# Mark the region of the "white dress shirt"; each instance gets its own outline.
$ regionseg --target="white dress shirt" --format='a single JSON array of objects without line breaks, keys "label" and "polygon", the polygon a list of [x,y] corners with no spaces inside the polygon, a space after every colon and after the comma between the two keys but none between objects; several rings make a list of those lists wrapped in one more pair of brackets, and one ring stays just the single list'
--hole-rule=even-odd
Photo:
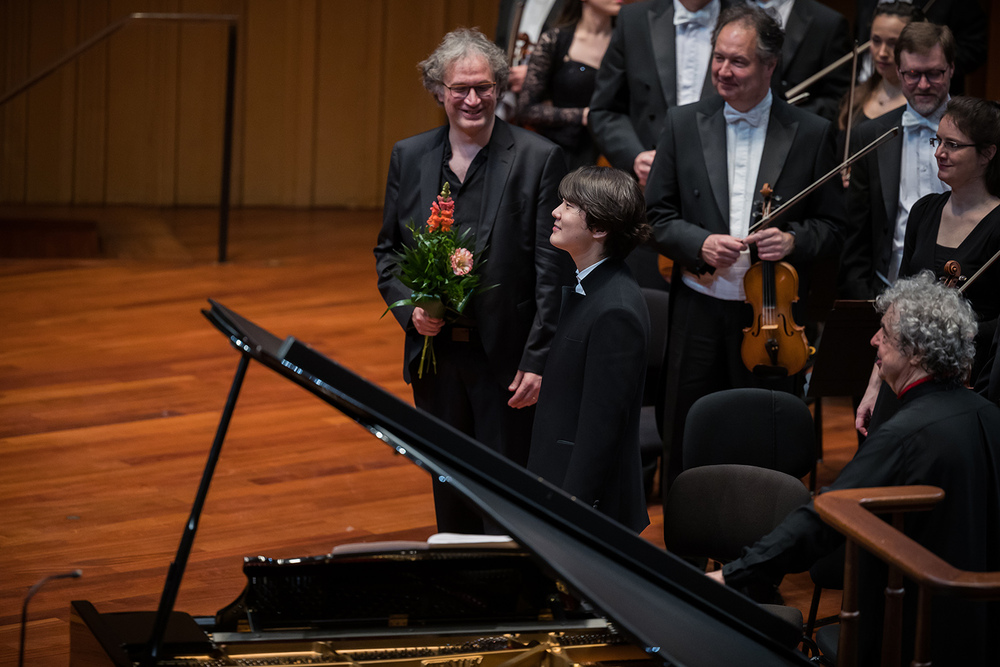
[{"label": "white dress shirt", "polygon": [[[753,211],[757,178],[766,137],[773,94],[769,89],[763,100],[752,109],[745,113],[738,112],[725,103],[727,160],[729,193],[729,235],[738,238],[747,237]],[[743,278],[750,266],[750,253],[748,248],[742,252],[736,263],[725,269],[716,269],[714,273],[697,276],[687,271],[683,276],[684,283],[694,290],[718,299],[741,301],[745,300]]]},{"label": "white dress shirt", "polygon": [[901,263],[907,222],[910,209],[917,200],[929,194],[943,192],[949,189],[937,176],[937,164],[934,156],[935,148],[930,145],[930,139],[936,135],[938,125],[944,113],[947,100],[929,117],[919,116],[908,103],[901,122],[903,129],[903,144],[901,154],[899,200],[892,245],[891,258],[887,278],[890,285],[896,281]]},{"label": "white dress shirt", "polygon": [[712,52],[712,34],[720,12],[720,0],[712,0],[697,12],[690,12],[677,0],[673,0],[674,10],[675,43],[676,91],[677,105],[683,105],[699,101],[707,74]]},{"label": "white dress shirt", "polygon": [[586,293],[582,285],[582,280],[594,270],[598,266],[607,260],[607,256],[582,270],[576,271],[577,284],[575,289],[576,293],[586,296]]}]

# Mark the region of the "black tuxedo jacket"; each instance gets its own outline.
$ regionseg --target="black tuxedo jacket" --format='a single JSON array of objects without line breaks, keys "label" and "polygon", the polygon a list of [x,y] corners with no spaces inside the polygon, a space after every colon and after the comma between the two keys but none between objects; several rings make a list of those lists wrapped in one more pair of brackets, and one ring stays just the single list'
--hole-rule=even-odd
[{"label": "black tuxedo jacket", "polygon": [[[677,280],[683,268],[699,273],[710,270],[699,255],[705,239],[712,233],[730,234],[726,131],[722,98],[717,98],[670,109],[646,190],[648,220],[653,228],[654,244],[661,253],[674,260],[674,275]],[[833,130],[829,121],[773,99],[755,192],[759,192],[765,183],[771,184],[775,197],[775,206],[787,201],[835,167]],[[808,293],[809,268],[816,259],[835,256],[842,244],[844,220],[843,202],[839,182],[828,181],[780,217],[774,226],[795,234],[795,250],[785,259],[797,269],[799,276],[799,295]]]},{"label": "black tuxedo jacket", "polygon": [[[872,299],[887,286],[877,275],[886,276],[889,268],[893,238],[899,206],[900,180],[903,134],[901,129],[899,134],[853,164],[847,198],[849,228],[845,241],[840,273],[840,293],[843,299]],[[855,153],[889,130],[900,125],[905,106],[855,126],[852,133],[850,152]]]},{"label": "black tuxedo jacket", "polygon": [[[772,76],[772,90],[784,100],[786,91],[812,76],[850,51],[852,47],[848,22],[843,15],[815,0],[795,0],[786,26],[781,62]],[[840,103],[850,84],[850,67],[842,66],[808,87],[809,98],[799,106],[831,120],[836,118]]]},{"label": "black tuxedo jacket", "polygon": [[[591,102],[588,122],[599,148],[612,165],[631,173],[635,157],[641,152],[655,148],[668,108],[676,106],[676,61],[673,0],[655,0],[621,7],[610,42],[599,70]],[[708,67],[703,88],[703,98],[716,95]],[[726,7],[732,0],[724,0],[721,6]]]},{"label": "black tuxedo jacket", "polygon": [[[572,263],[568,254],[553,247],[549,241],[552,225],[551,211],[559,204],[558,186],[567,169],[562,149],[543,137],[497,119],[489,144],[482,212],[475,232],[477,253],[482,251],[485,263],[480,262],[481,286],[498,285],[475,296],[471,304],[479,334],[495,377],[506,387],[519,370],[541,374],[558,316],[561,286],[572,280]],[[387,304],[410,297],[410,293],[393,274],[395,252],[413,240],[406,226],[411,220],[419,226],[427,222],[430,206],[441,190],[445,143],[448,139],[448,125],[400,141],[393,147],[387,181],[382,226],[375,249],[379,289]],[[424,340],[411,324],[412,307],[399,307],[392,311],[406,333],[404,377],[409,383],[411,365],[417,359]]]},{"label": "black tuxedo jacket", "polygon": [[637,284],[623,260],[607,259],[582,280],[586,296],[577,294],[572,287],[564,287],[562,310],[546,366],[533,429],[528,469],[637,532],[648,525],[639,446],[639,425],[650,325],[645,301]]}]

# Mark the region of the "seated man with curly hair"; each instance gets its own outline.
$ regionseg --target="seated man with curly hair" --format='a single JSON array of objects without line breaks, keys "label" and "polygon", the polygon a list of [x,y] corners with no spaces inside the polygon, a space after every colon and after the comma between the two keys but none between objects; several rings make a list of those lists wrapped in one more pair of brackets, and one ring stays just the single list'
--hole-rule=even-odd
[{"label": "seated man with curly hair", "polygon": [[[877,348],[878,373],[900,398],[901,410],[868,437],[829,489],[908,485],[933,485],[945,490],[945,499],[928,512],[908,515],[904,532],[958,569],[977,571],[1000,571],[1000,408],[963,386],[973,361],[976,324],[972,308],[959,292],[936,282],[928,271],[912,278],[902,279],[876,299],[876,306],[884,315],[871,344]],[[785,573],[804,571],[843,542],[843,536],[822,522],[811,503],[790,514],[779,527],[713,576],[734,587],[761,581],[777,585]],[[988,665],[987,642],[1000,626],[1000,605],[937,596],[932,602],[931,653],[934,665]],[[887,569],[870,556],[860,564],[861,664],[878,664]],[[912,656],[916,591],[908,585],[904,603],[904,665]]]}]

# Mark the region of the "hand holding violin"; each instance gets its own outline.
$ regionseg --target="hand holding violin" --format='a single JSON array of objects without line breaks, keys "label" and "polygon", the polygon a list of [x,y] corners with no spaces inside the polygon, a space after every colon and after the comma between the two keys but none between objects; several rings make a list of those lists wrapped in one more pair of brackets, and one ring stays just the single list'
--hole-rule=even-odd
[{"label": "hand holding violin", "polygon": [[725,234],[710,234],[703,243],[700,255],[703,261],[715,268],[727,268],[733,265],[738,259],[742,251],[747,248],[747,242]]},{"label": "hand holding violin", "polygon": [[748,245],[756,243],[759,258],[764,261],[779,261],[790,255],[794,249],[795,239],[794,235],[772,227],[769,227],[751,234],[745,238],[744,242]]}]

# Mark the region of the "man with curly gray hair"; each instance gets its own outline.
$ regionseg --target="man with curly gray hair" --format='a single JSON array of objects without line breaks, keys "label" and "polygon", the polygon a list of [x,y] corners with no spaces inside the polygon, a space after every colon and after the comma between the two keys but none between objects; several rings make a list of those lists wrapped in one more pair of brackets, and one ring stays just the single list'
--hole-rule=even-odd
[{"label": "man with curly gray hair", "polygon": [[[395,143],[389,164],[382,227],[374,250],[380,292],[388,305],[409,297],[411,292],[395,276],[395,258],[402,249],[414,243],[408,224],[422,224],[446,182],[454,201],[454,228],[473,232],[476,242],[477,270],[484,286],[498,286],[478,293],[459,317],[437,318],[418,306],[391,309],[405,333],[403,376],[412,386],[415,406],[432,414],[520,465],[527,462],[534,406],[538,398],[544,366],[558,317],[562,286],[574,280],[569,256],[550,244],[551,212],[559,203],[558,186],[567,169],[563,150],[538,134],[508,124],[495,116],[498,96],[507,88],[509,69],[503,52],[478,30],[462,28],[448,33],[432,54],[419,65],[424,85],[444,108],[447,124]],[[482,533],[486,528],[481,518],[446,482],[434,482],[437,525],[440,532]],[[425,336],[434,336],[436,373],[411,373],[420,356]]]},{"label": "man with curly gray hair", "polygon": [[[901,407],[896,414],[871,433],[829,489],[929,484],[944,489],[946,498],[928,512],[908,516],[904,532],[958,569],[977,571],[1000,571],[1000,446],[1000,408],[963,386],[974,355],[975,316],[962,294],[935,281],[929,273],[899,280],[876,301],[883,315],[880,328],[873,338],[880,377],[899,395]],[[732,587],[762,582],[777,585],[786,573],[803,571],[843,543],[843,536],[822,522],[810,503],[789,515],[783,523],[714,576]],[[988,643],[1000,622],[1000,605],[942,597],[933,599],[931,653],[934,665],[989,665]],[[860,652],[861,664],[878,664],[886,571],[872,558],[861,563],[860,608],[863,619]],[[904,618],[913,618],[917,600],[916,589],[908,584],[904,602]],[[910,662],[913,645],[913,626],[904,629],[904,665]]]}]

